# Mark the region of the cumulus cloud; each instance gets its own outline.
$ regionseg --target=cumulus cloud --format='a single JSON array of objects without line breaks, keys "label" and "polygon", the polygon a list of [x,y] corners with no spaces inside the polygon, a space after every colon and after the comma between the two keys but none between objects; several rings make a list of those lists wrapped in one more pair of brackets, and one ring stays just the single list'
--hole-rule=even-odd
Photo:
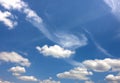
[{"label": "cumulus cloud", "polygon": [[115,76],[111,74],[107,76],[106,76],[105,80],[109,83],[120,83],[120,76]]},{"label": "cumulus cloud", "polygon": [[32,76],[24,76],[21,74],[25,73],[26,73],[26,72],[25,68],[20,66],[15,66],[17,67],[13,67],[9,69],[10,73],[11,71],[13,75],[18,79],[24,81],[34,82],[38,82],[38,79],[36,77]]},{"label": "cumulus cloud", "polygon": [[47,47],[49,46],[45,45],[42,47],[37,46],[36,48],[39,52],[40,50],[40,54],[41,53],[45,56],[51,56],[55,58],[67,58],[71,56],[71,55],[75,53],[74,51],[68,50],[61,47],[57,45]]},{"label": "cumulus cloud", "polygon": [[[14,16],[9,12],[8,11],[5,11],[5,12],[0,11],[0,21],[3,22],[5,25],[9,27],[11,30],[13,27],[17,25],[17,22],[12,20],[12,18],[14,19]],[[11,17],[13,17],[11,18]],[[10,19],[11,18],[11,19]]]},{"label": "cumulus cloud", "polygon": [[46,79],[39,82],[42,83],[62,83],[59,81],[52,80],[52,78],[48,78],[50,79]]},{"label": "cumulus cloud", "polygon": [[13,75],[16,76],[20,76],[22,74],[20,73],[25,73],[26,72],[25,68],[20,66],[15,66],[17,67],[13,67],[9,69],[10,73],[11,71]]},{"label": "cumulus cloud", "polygon": [[28,59],[23,57],[19,54],[15,52],[0,52],[0,61],[8,62],[15,63],[19,64],[23,66],[28,66],[26,67],[30,66],[31,63],[30,63]]},{"label": "cumulus cloud", "polygon": [[23,81],[30,81],[35,82],[39,80],[33,76],[20,76],[17,78]]},{"label": "cumulus cloud", "polygon": [[107,58],[103,60],[94,59],[96,60],[87,60],[83,62],[82,62],[87,68],[97,72],[105,72],[110,70],[114,72],[120,71],[120,65],[117,63],[120,63],[120,59],[113,59]]},{"label": "cumulus cloud", "polygon": [[72,79],[85,80],[89,80],[89,77],[88,76],[92,75],[92,72],[89,72],[86,68],[82,68],[78,67],[73,69],[72,70],[61,73],[57,74],[57,77],[60,78],[65,78]]}]

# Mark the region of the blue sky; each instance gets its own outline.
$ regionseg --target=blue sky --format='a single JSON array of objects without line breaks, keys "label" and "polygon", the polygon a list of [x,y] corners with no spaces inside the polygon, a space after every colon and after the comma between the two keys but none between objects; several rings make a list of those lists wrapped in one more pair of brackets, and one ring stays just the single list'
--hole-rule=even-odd
[{"label": "blue sky", "polygon": [[76,1],[70,0],[12,0],[0,0],[0,83],[120,83],[120,53],[120,9],[119,11],[120,5],[120,0],[74,0]]}]

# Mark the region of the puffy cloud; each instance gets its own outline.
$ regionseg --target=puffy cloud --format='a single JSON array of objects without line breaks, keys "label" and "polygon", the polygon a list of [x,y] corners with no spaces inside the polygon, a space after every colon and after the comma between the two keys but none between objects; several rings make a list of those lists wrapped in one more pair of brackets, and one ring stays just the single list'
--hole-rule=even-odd
[{"label": "puffy cloud", "polygon": [[15,52],[0,52],[0,60],[6,62],[16,63],[21,65],[24,66],[30,66],[31,63],[30,63],[28,59],[23,57],[17,53]]},{"label": "puffy cloud", "polygon": [[108,64],[102,60],[87,60],[82,63],[89,69],[93,69],[91,70],[98,72],[103,72],[107,71],[111,68],[109,64]]},{"label": "puffy cloud", "polygon": [[120,76],[115,76],[111,74],[107,76],[105,77],[107,78],[105,78],[108,83],[120,83]]},{"label": "puffy cloud", "polygon": [[60,78],[65,78],[72,79],[85,80],[89,80],[89,77],[86,76],[92,75],[92,72],[89,72],[86,68],[82,68],[78,67],[73,69],[72,70],[61,73],[57,74],[57,77]]},{"label": "puffy cloud", "polygon": [[40,50],[40,54],[41,53],[45,56],[51,56],[55,58],[67,58],[71,56],[71,55],[75,53],[74,51],[68,50],[61,47],[57,45],[52,46],[48,47],[49,46],[45,45],[42,47],[37,46],[36,48],[39,52]]},{"label": "puffy cloud", "polygon": [[13,67],[8,70],[13,73],[14,76],[20,76],[22,74],[20,73],[25,73],[26,71],[24,67],[16,66],[17,67]]},{"label": "puffy cloud", "polygon": [[120,64],[117,63],[120,63],[120,59],[113,59],[107,58],[103,60],[94,59],[96,60],[87,60],[83,62],[82,62],[87,68],[97,72],[105,72],[110,70],[111,68],[111,71],[115,72],[120,71]]},{"label": "puffy cloud", "polygon": [[21,74],[26,72],[25,68],[20,66],[15,66],[17,67],[13,67],[9,69],[10,73],[11,71],[13,75],[18,79],[22,80],[23,81],[36,82],[39,80],[33,76],[25,76],[21,75]]},{"label": "puffy cloud", "polygon": [[30,81],[35,82],[39,80],[33,76],[20,76],[17,78],[23,81]]},{"label": "puffy cloud", "polygon": [[40,83],[60,83],[60,81],[51,80],[53,79],[51,78],[48,79],[40,81]]},{"label": "puffy cloud", "polygon": [[[15,25],[17,25],[17,22],[12,20],[12,18],[14,19],[14,16],[10,12],[6,11],[5,12],[0,11],[0,21],[2,22],[11,29],[12,29]],[[11,18],[11,17],[13,17]],[[10,19],[11,18],[11,19]]]}]

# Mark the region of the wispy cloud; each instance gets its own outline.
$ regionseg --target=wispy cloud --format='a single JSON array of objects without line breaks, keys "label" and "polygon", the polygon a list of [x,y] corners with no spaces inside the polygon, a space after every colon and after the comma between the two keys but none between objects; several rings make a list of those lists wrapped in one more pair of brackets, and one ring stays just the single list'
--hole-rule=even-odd
[{"label": "wispy cloud", "polygon": [[[63,46],[64,47],[79,47],[87,45],[87,39],[84,34],[80,34],[82,35],[79,37],[75,35],[71,34],[62,34],[62,33],[60,34],[53,31],[53,32],[48,31],[48,30],[45,25],[41,17],[37,15],[37,13],[29,7],[27,3],[26,3],[22,0],[12,0],[12,4],[9,0],[0,0],[0,5],[2,5],[5,9],[10,10],[16,10],[26,15],[26,20],[30,22],[32,24],[43,33],[46,37],[54,42],[58,43],[58,44]],[[10,27],[10,24],[9,25]]]},{"label": "wispy cloud", "polygon": [[120,0],[104,0],[104,1],[111,9],[111,11],[115,16],[119,17],[120,20]]},{"label": "wispy cloud", "polygon": [[110,53],[101,46],[96,42],[94,42],[94,43],[99,50],[103,53],[109,57],[113,57]]},{"label": "wispy cloud", "polygon": [[60,45],[66,48],[75,48],[79,47],[86,46],[88,41],[87,37],[83,34],[82,33],[79,37],[73,34],[62,33],[59,33],[55,34],[58,39],[57,40]]},{"label": "wispy cloud", "polygon": [[91,33],[91,31],[90,33],[87,29],[83,28],[82,28],[88,35],[98,50],[104,54],[109,57],[114,57],[105,49],[98,43],[96,41]]},{"label": "wispy cloud", "polygon": [[26,3],[22,0],[12,0],[12,4],[11,1],[7,0],[0,0],[0,5],[4,7],[6,9],[10,11],[11,10],[16,10],[26,15],[26,20],[28,21],[41,31],[44,35],[50,39],[52,39],[51,35],[47,29],[46,29],[41,17],[38,16],[37,13],[30,8],[27,3]]}]

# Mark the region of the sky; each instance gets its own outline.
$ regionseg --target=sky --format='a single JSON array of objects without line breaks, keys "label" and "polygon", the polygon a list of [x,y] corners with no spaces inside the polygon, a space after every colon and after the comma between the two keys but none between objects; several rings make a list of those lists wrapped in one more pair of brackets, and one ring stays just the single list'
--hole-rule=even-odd
[{"label": "sky", "polygon": [[120,83],[120,25],[120,0],[0,0],[0,83]]}]

